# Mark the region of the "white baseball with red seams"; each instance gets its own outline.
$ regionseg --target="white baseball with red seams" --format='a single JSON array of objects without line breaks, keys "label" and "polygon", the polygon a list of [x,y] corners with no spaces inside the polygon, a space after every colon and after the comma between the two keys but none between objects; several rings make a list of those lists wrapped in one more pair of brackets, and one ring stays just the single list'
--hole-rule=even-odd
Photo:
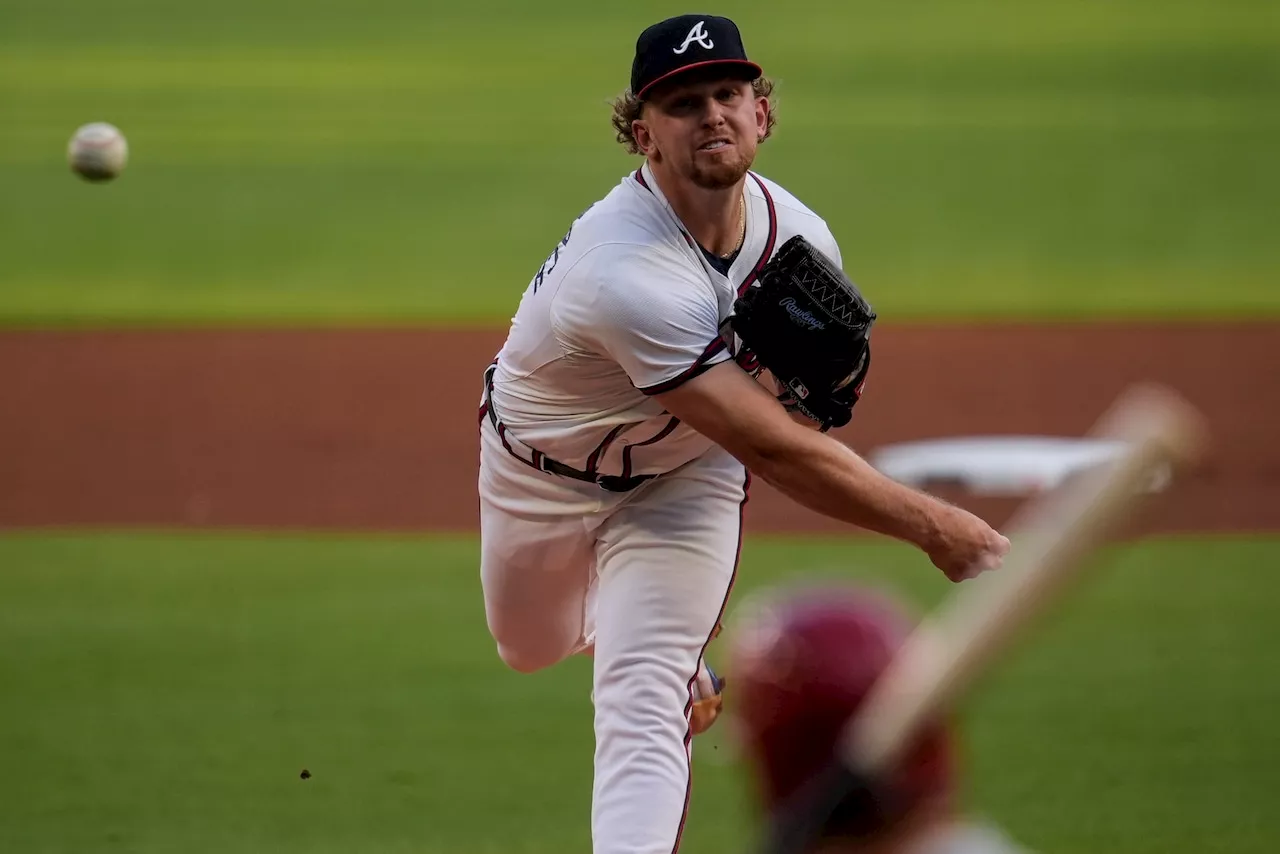
[{"label": "white baseball with red seams", "polygon": [[102,181],[116,178],[124,169],[128,160],[128,145],[124,136],[116,126],[105,122],[94,122],[79,127],[69,141],[67,155],[71,168],[87,180]]},{"label": "white baseball with red seams", "polygon": [[783,188],[752,172],[746,178],[746,232],[740,253],[723,275],[687,235],[645,164],[579,217],[528,285],[481,395],[479,492],[482,538],[482,581],[488,625],[504,662],[523,673],[543,669],[577,653],[593,654],[596,749],[592,818],[595,854],[668,854],[678,846],[690,788],[691,709],[703,655],[721,619],[735,576],[748,478],[742,463],[665,411],[653,394],[671,389],[714,364],[735,357],[753,372],[752,358],[720,334],[735,300],[784,241],[800,233],[839,265],[840,251],[826,223]]}]

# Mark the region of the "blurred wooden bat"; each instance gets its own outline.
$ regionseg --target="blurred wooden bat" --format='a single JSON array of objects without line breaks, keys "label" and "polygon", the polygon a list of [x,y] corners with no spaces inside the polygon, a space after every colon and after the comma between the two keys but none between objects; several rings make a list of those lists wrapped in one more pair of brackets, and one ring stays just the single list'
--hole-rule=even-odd
[{"label": "blurred wooden bat", "polygon": [[1176,472],[1197,459],[1206,441],[1202,418],[1184,401],[1166,388],[1135,385],[1121,395],[1091,431],[1091,435],[1121,440],[1127,448],[1112,460],[1083,473],[1055,490],[1028,500],[1006,528],[1012,547],[1001,568],[965,582],[912,633],[844,730],[839,749],[840,762],[830,779],[819,783],[773,823],[765,848],[775,854],[797,854],[807,848],[843,800],[895,765],[918,731],[952,705],[1010,646],[1024,628],[1081,575],[1089,556],[1125,523],[1146,498],[1151,472],[1158,466]]}]

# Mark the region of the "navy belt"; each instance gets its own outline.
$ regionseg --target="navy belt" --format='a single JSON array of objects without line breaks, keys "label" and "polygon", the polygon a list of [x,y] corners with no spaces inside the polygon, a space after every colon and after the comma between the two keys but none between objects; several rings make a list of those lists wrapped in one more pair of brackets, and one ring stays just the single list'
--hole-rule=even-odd
[{"label": "navy belt", "polygon": [[513,457],[536,469],[583,482],[593,483],[610,492],[627,492],[658,475],[635,475],[627,477],[601,474],[575,468],[560,462],[529,446],[525,445],[531,451],[532,459],[528,461],[514,451],[507,437],[507,429],[497,416],[492,397],[493,385],[493,375],[496,370],[496,362],[486,369],[484,380],[487,416],[506,449]]}]

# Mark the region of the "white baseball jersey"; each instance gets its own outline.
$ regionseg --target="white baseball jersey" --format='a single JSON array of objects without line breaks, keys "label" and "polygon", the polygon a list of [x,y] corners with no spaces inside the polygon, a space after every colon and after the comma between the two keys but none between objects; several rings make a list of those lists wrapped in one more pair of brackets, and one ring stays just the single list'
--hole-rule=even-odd
[{"label": "white baseball jersey", "polygon": [[698,457],[710,448],[711,442],[665,411],[652,395],[672,389],[711,366],[736,356],[750,369],[750,354],[741,353],[722,327],[738,294],[744,292],[779,246],[798,233],[840,265],[839,248],[826,222],[778,185],[751,172],[746,181],[746,230],[743,246],[725,276],[714,267],[679,222],[646,163],[577,219],[526,288],[493,373],[492,404],[510,452],[540,467],[540,456],[589,473],[627,477],[666,473]]}]

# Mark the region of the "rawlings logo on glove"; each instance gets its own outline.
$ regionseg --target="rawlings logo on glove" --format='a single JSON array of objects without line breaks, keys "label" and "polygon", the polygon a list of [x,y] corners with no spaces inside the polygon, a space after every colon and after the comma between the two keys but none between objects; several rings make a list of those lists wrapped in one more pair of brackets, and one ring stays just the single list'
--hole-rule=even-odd
[{"label": "rawlings logo on glove", "polygon": [[812,330],[825,328],[825,324],[814,316],[807,310],[797,305],[793,297],[786,297],[779,304],[788,311],[793,321]]},{"label": "rawlings logo on glove", "polygon": [[825,430],[849,423],[852,409],[862,393],[870,363],[870,332],[877,316],[853,282],[835,264],[800,235],[788,240],[762,270],[758,280],[735,302],[733,315],[726,321],[738,337],[789,393],[779,399],[790,409],[801,411]]}]

